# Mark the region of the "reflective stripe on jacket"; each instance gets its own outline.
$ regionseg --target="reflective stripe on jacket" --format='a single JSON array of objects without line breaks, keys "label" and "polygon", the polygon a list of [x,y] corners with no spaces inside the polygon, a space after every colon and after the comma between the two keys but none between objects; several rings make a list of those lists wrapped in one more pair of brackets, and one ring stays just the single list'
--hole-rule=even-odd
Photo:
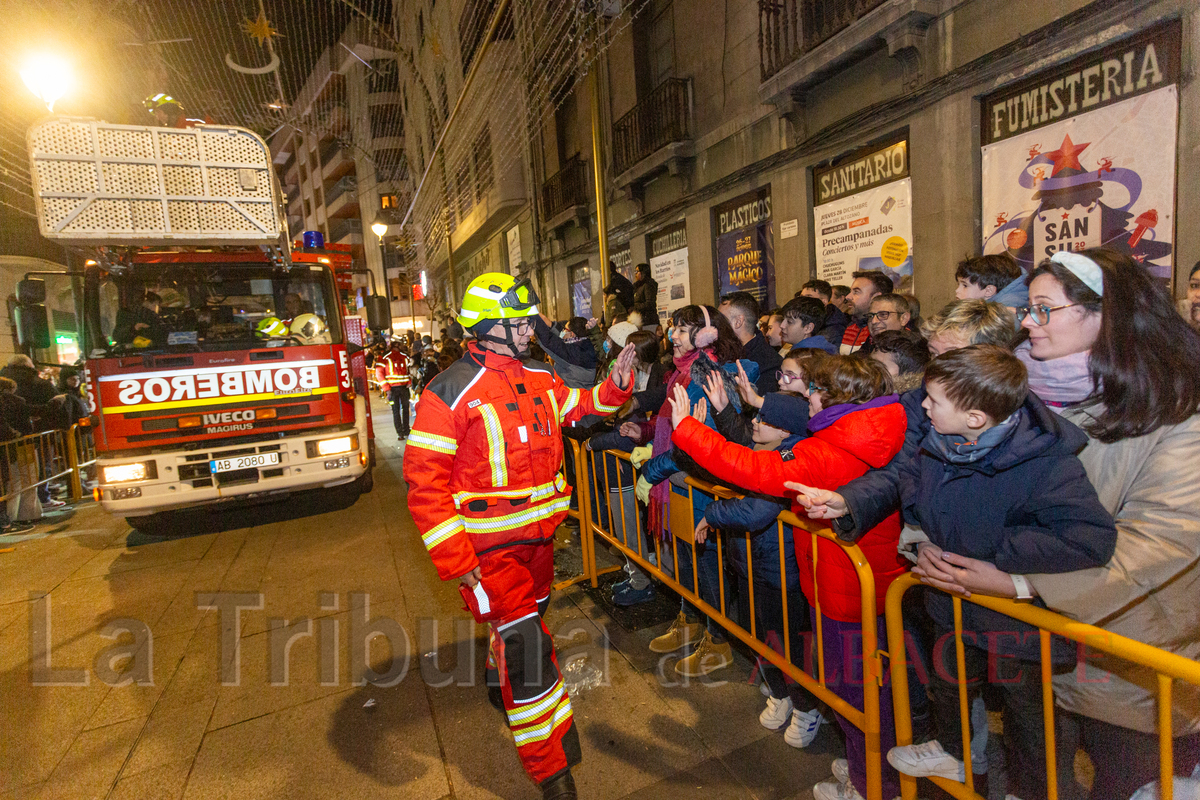
[{"label": "reflective stripe on jacket", "polygon": [[375,367],[377,380],[384,391],[388,391],[392,386],[408,386],[411,382],[409,371],[409,359],[405,354],[391,351],[376,362]]},{"label": "reflective stripe on jacket", "polygon": [[515,544],[548,542],[567,511],[570,495],[561,470],[563,451],[561,425],[588,414],[613,414],[631,393],[620,389],[610,379],[591,390],[570,389],[546,363],[500,356],[471,343],[465,356],[435,378],[423,394],[406,448],[404,468],[410,510],[442,580],[457,578],[478,566],[477,554]]}]

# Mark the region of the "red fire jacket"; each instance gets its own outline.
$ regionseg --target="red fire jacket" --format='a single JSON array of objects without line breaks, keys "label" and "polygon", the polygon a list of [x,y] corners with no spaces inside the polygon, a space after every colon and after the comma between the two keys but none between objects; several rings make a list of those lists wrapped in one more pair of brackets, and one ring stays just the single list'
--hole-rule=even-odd
[{"label": "red fire jacket", "polygon": [[443,581],[460,577],[479,565],[478,555],[515,544],[548,542],[567,511],[570,496],[561,473],[563,446],[560,426],[586,414],[613,414],[629,396],[632,389],[620,390],[611,378],[591,390],[570,389],[546,363],[505,357],[482,349],[472,342],[465,357],[437,375],[422,394],[404,456],[404,478],[408,484],[409,509]]},{"label": "red fire jacket", "polygon": [[399,351],[390,351],[375,363],[376,378],[384,392],[395,386],[408,386],[411,382],[409,371],[409,357]]},{"label": "red fire jacket", "polygon": [[[780,497],[793,495],[784,482],[797,482],[817,488],[835,490],[873,468],[883,467],[901,450],[908,420],[900,403],[852,412],[792,447],[793,460],[784,461],[778,451],[755,451],[729,442],[692,418],[685,419],[673,434],[673,442],[724,483],[750,491]],[[853,622],[861,621],[860,585],[854,566],[840,545],[818,537],[817,557],[821,612],[834,620]],[[908,569],[908,562],[898,555],[897,547],[901,526],[898,511],[865,534],[857,543],[870,565],[874,578],[878,613],[882,613],[888,586]],[[810,604],[814,602],[812,537],[798,530],[794,537],[802,589]],[[802,520],[808,517],[796,503],[792,508]],[[828,527],[828,521],[814,520],[816,524]]]}]

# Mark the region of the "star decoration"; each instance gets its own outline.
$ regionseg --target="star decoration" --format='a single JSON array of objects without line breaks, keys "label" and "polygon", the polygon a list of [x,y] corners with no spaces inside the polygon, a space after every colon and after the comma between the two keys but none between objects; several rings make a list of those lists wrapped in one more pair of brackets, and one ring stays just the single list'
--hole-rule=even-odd
[{"label": "star decoration", "polygon": [[272,25],[266,17],[264,12],[260,10],[260,14],[255,21],[245,20],[242,25],[244,31],[252,38],[256,40],[260,47],[264,45],[270,38],[279,35]]},{"label": "star decoration", "polygon": [[1083,169],[1078,157],[1090,143],[1075,145],[1067,134],[1058,150],[1043,153],[1053,162],[1051,177],[1055,176],[1064,169],[1071,168],[1082,172]]},{"label": "star decoration", "polygon": [[1068,212],[1064,212],[1062,215],[1062,219],[1069,219],[1069,215],[1070,216]]}]

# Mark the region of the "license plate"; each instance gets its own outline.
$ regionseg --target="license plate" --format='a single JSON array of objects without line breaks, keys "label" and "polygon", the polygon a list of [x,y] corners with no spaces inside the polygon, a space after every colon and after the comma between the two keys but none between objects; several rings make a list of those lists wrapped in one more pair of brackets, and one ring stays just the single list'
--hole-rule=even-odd
[{"label": "license plate", "polygon": [[274,452],[247,455],[230,458],[210,460],[210,472],[215,473],[224,472],[275,465],[279,463],[279,454]]}]

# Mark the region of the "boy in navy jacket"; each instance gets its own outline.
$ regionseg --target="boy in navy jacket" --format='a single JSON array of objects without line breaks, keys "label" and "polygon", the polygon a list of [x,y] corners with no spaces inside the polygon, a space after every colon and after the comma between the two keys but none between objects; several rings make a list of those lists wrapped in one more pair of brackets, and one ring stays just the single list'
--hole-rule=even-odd
[{"label": "boy in navy jacket", "polygon": [[[926,398],[922,404],[933,426],[916,457],[901,466],[899,487],[905,524],[922,530],[916,573],[938,578],[943,551],[986,561],[1013,575],[1018,599],[1031,599],[1023,573],[1061,573],[1105,565],[1115,551],[1116,526],[1101,504],[1076,455],[1087,442],[1083,431],[1049,410],[1028,390],[1025,366],[1008,351],[992,345],[976,345],[946,353],[930,363],[925,374]],[[1008,793],[1026,800],[1046,798],[1039,636],[1035,628],[971,603],[962,603],[966,678],[976,684],[991,679],[1003,692]],[[919,777],[934,775],[960,781],[964,780],[963,747],[954,660],[952,599],[944,592],[928,591],[925,600],[937,631],[943,663],[935,663],[929,687],[937,740],[891,749],[887,759],[900,772]],[[1053,660],[1058,665],[1073,664],[1073,648],[1057,640]],[[1001,663],[1004,674],[988,676]]]}]

